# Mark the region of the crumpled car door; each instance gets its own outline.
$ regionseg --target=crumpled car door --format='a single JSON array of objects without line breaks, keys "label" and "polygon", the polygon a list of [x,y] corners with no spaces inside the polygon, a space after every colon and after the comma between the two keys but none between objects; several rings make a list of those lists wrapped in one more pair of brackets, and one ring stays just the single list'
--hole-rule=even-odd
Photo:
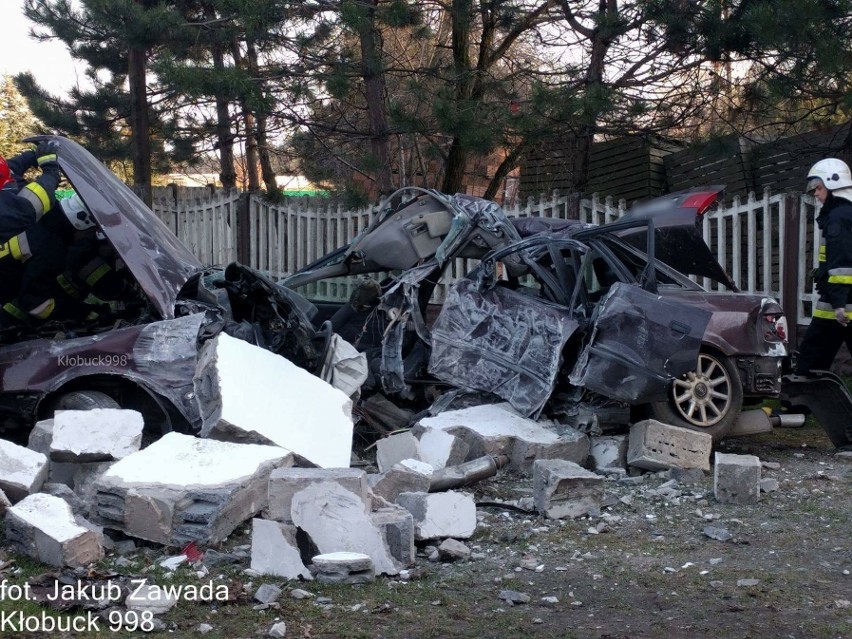
[{"label": "crumpled car door", "polygon": [[572,384],[584,387],[611,398],[634,404],[663,400],[672,379],[694,370],[704,332],[711,316],[711,312],[665,298],[634,285],[616,282],[598,305],[588,340],[569,378]]},{"label": "crumpled car door", "polygon": [[463,279],[450,289],[442,310],[432,329],[432,349],[428,371],[437,378],[459,387],[490,392],[506,400],[523,415],[530,416],[539,412],[551,394],[560,365],[563,346],[578,327],[578,322],[572,319],[568,310],[545,300],[532,297],[500,286],[482,287],[474,279]]}]

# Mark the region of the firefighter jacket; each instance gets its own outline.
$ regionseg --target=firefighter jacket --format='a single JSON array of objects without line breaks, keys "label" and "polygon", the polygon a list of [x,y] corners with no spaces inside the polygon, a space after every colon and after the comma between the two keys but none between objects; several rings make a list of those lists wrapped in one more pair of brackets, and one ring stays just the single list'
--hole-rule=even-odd
[{"label": "firefighter jacket", "polygon": [[820,297],[813,314],[814,318],[835,319],[834,308],[845,308],[847,316],[852,318],[852,202],[832,194],[824,204],[816,221],[821,231],[822,239],[819,254],[819,265],[815,279]]},{"label": "firefighter jacket", "polygon": [[[0,190],[0,243],[6,243],[9,239],[33,226],[38,220],[55,205],[55,192],[60,180],[60,172],[54,156],[53,161],[40,162],[42,173],[38,178],[26,184],[18,190],[19,185],[24,184],[20,175],[37,162],[34,152],[30,151],[9,160],[10,169],[16,177],[15,181],[10,183],[7,188]],[[29,167],[24,165],[30,161]]]}]

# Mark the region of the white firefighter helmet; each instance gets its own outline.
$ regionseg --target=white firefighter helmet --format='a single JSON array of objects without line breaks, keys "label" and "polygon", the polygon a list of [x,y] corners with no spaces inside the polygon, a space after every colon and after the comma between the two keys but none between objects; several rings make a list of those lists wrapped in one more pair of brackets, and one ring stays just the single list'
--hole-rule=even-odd
[{"label": "white firefighter helmet", "polygon": [[86,230],[95,226],[96,223],[93,217],[77,194],[59,201],[60,205],[64,213],[67,218],[77,230]]},{"label": "white firefighter helmet", "polygon": [[819,185],[820,180],[827,190],[832,191],[843,188],[852,187],[852,174],[848,165],[842,160],[833,158],[829,158],[817,162],[810,170],[807,177],[808,181],[806,191],[810,192]]}]

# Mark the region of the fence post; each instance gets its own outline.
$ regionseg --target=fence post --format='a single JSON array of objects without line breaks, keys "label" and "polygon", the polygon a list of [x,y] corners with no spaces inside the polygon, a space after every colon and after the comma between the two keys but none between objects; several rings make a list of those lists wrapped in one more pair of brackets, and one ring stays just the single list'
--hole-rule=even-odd
[{"label": "fence post", "polygon": [[800,194],[790,193],[784,196],[783,201],[784,210],[783,227],[783,236],[785,244],[782,248],[781,254],[783,278],[781,284],[781,304],[788,321],[788,343],[792,349],[797,348],[799,305],[802,284],[799,280],[799,266],[801,261],[805,259],[806,254],[799,237],[800,217]]},{"label": "fence post", "polygon": [[250,198],[252,197],[250,193],[241,193],[236,204],[236,219],[237,235],[236,258],[238,263],[245,264],[250,264],[251,253],[250,230]]}]

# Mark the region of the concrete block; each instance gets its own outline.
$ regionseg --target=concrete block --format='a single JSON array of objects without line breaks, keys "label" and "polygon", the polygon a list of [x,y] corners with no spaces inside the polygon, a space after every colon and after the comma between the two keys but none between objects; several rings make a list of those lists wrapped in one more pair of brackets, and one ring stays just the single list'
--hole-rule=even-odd
[{"label": "concrete block", "polygon": [[115,463],[98,479],[92,512],[100,525],[122,531],[128,535],[167,545],[182,546],[192,540],[211,544],[220,542],[244,521],[252,517],[267,505],[269,476],[273,469],[292,463],[292,455],[280,447],[224,442],[197,438],[177,433],[169,433],[146,448]]},{"label": "concrete block", "polygon": [[328,583],[345,583],[350,584],[367,583],[375,579],[375,571],[372,558],[368,555],[352,552],[334,552],[314,556],[312,562],[316,572],[317,581]]},{"label": "concrete block", "polygon": [[412,514],[415,526],[415,540],[441,539],[449,537],[464,539],[471,537],[476,528],[476,507],[471,494],[455,491],[448,491],[439,493],[401,493],[396,502]]},{"label": "concrete block", "polygon": [[369,514],[373,524],[379,531],[392,557],[403,567],[412,566],[415,562],[415,543],[414,521],[410,512],[400,506],[392,505],[392,506],[379,509]]},{"label": "concrete block", "polygon": [[74,479],[80,464],[61,462],[49,461],[48,480],[51,483],[62,483],[73,489],[74,487]]},{"label": "concrete block", "polygon": [[31,494],[38,492],[48,477],[48,460],[45,455],[5,440],[0,440],[0,487],[6,494],[10,501],[14,503]]},{"label": "concrete block", "polygon": [[54,423],[53,418],[36,422],[28,437],[28,442],[27,447],[34,451],[39,452],[49,457],[51,444],[53,436],[53,431]]},{"label": "concrete block", "polygon": [[387,471],[396,464],[404,460],[409,459],[421,460],[419,441],[409,431],[392,435],[378,440],[376,444],[376,462],[379,470],[382,474]]},{"label": "concrete block", "polygon": [[380,532],[372,522],[367,508],[360,497],[333,482],[323,482],[310,485],[293,496],[291,509],[293,522],[308,535],[320,554],[343,551],[365,554],[372,559],[376,572],[392,575],[398,574],[399,570]]},{"label": "concrete block", "polygon": [[220,334],[204,346],[200,354],[194,384],[203,417],[201,436],[224,441],[278,445],[321,467],[349,467],[351,453],[353,429],[351,414],[352,402],[347,395],[281,356],[225,334]]},{"label": "concrete block", "polygon": [[466,461],[470,446],[462,439],[444,430],[437,428],[428,427],[423,429],[418,439],[421,459],[437,470],[462,463]]},{"label": "concrete block", "polygon": [[360,498],[369,509],[371,503],[366,472],[358,469],[342,468],[327,469],[319,468],[280,468],[273,471],[270,476],[268,488],[268,518],[278,521],[292,523],[291,509],[292,499],[295,494],[313,483],[330,482],[338,483],[341,487],[352,492]]},{"label": "concrete block", "polygon": [[589,441],[586,435],[573,429],[567,429],[565,435],[561,436],[556,432],[556,424],[551,421],[536,422],[521,415],[507,403],[501,403],[473,407],[445,412],[420,420],[419,425],[424,429],[431,428],[444,430],[463,439],[469,448],[467,459],[473,459],[488,455],[506,455],[511,459],[509,469],[523,473],[530,473],[533,461],[537,458],[558,458],[584,463],[589,453]]},{"label": "concrete block", "polygon": [[706,471],[710,471],[710,455],[712,448],[712,435],[680,427],[664,424],[655,420],[644,420],[634,424],[630,429],[627,459],[629,465],[650,470],[662,470],[674,468],[699,468]]},{"label": "concrete block", "polygon": [[17,551],[30,556],[43,563],[58,567],[67,566],[75,567],[84,566],[103,557],[103,548],[96,533],[77,523],[69,505],[59,497],[43,494],[35,494],[24,498],[17,504],[7,510],[5,518],[6,538]]},{"label": "concrete block", "polygon": [[758,457],[751,455],[726,454],[717,452],[714,459],[714,496],[721,503],[746,504],[758,503],[760,497],[761,465]]},{"label": "concrete block", "polygon": [[431,473],[424,473],[416,471],[403,464],[397,464],[385,473],[367,476],[372,493],[390,503],[394,503],[399,495],[404,492],[429,492]]},{"label": "concrete block", "polygon": [[112,461],[124,458],[140,449],[144,422],[141,414],[134,410],[100,408],[89,410],[75,410],[57,411],[54,416],[52,438],[50,445],[50,460],[61,462],[89,462]]},{"label": "concrete block", "polygon": [[628,441],[627,436],[620,435],[618,436],[603,436],[591,438],[590,455],[592,462],[592,468],[599,473],[619,475],[626,475]]},{"label": "concrete block", "polygon": [[251,559],[250,567],[261,574],[278,576],[287,579],[295,579],[302,578],[309,580],[313,578],[310,572],[302,561],[296,540],[296,526],[269,520],[256,518],[252,520]]},{"label": "concrete block", "polygon": [[537,460],[533,466],[533,497],[537,511],[549,518],[555,519],[580,517],[590,513],[599,512],[604,496],[603,477],[587,470],[575,463],[563,460]]},{"label": "concrete block", "polygon": [[88,516],[88,504],[83,501],[73,490],[66,485],[61,483],[46,483],[42,486],[41,493],[52,495],[63,499],[71,507],[72,511],[75,515]]}]

